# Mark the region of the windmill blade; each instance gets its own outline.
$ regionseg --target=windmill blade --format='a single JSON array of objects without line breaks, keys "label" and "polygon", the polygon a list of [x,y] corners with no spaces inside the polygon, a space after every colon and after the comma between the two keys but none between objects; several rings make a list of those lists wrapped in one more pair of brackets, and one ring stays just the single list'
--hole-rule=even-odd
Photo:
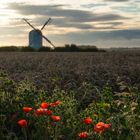
[{"label": "windmill blade", "polygon": [[49,18],[44,24],[41,29],[42,31],[46,25],[50,22],[51,18]]},{"label": "windmill blade", "polygon": [[36,30],[38,29],[34,28],[34,26],[29,23],[25,18],[22,19],[31,27],[35,30]]},{"label": "windmill blade", "polygon": [[43,38],[53,46],[53,50],[55,47],[49,39],[43,35],[42,36]]}]

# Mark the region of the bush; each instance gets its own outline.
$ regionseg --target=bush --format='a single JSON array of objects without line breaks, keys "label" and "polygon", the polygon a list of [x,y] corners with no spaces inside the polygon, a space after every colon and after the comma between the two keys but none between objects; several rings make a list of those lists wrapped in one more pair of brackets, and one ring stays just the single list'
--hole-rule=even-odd
[{"label": "bush", "polygon": [[36,50],[34,48],[30,47],[24,47],[20,48],[20,51],[23,52],[34,52]]},{"label": "bush", "polygon": [[12,52],[10,51],[15,52],[19,51],[19,48],[15,46],[9,46],[5,47],[0,47],[0,52]]}]

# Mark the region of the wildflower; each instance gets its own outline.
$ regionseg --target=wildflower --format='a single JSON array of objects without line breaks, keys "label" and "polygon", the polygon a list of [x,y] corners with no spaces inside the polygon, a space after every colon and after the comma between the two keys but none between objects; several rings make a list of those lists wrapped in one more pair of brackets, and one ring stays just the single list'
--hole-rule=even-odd
[{"label": "wildflower", "polygon": [[92,123],[94,121],[89,117],[85,119],[84,122],[84,123],[88,125]]},{"label": "wildflower", "polygon": [[62,103],[58,100],[58,101],[51,103],[50,102],[50,106],[55,107],[56,107]]},{"label": "wildflower", "polygon": [[96,124],[94,128],[94,131],[98,133],[103,133],[105,130],[110,128],[111,124],[106,124],[102,122],[100,122]]},{"label": "wildflower", "polygon": [[43,113],[45,113],[43,114],[47,113],[48,109],[45,109],[41,108]]},{"label": "wildflower", "polygon": [[103,126],[107,129],[109,129],[111,126],[111,124],[106,124]]},{"label": "wildflower", "polygon": [[55,121],[56,121],[56,122],[61,120],[61,117],[59,116],[51,116],[52,120]]},{"label": "wildflower", "polygon": [[82,132],[78,134],[79,137],[83,139],[84,139],[88,137],[88,133],[85,131],[86,132]]},{"label": "wildflower", "polygon": [[27,107],[23,107],[23,111],[26,113],[30,112],[32,109],[33,108]]},{"label": "wildflower", "polygon": [[103,126],[106,125],[102,122],[100,122],[96,124],[94,128],[94,131],[98,133],[101,133],[105,131],[105,127]]},{"label": "wildflower", "polygon": [[43,115],[44,113],[44,109],[40,108],[36,110],[35,113],[37,116]]},{"label": "wildflower", "polygon": [[23,119],[21,120],[19,120],[18,123],[21,127],[26,128],[27,128],[27,121]]},{"label": "wildflower", "polygon": [[42,102],[41,104],[41,108],[48,108],[49,104],[45,102]]},{"label": "wildflower", "polygon": [[51,110],[47,110],[46,112],[48,116],[52,115],[52,111]]}]

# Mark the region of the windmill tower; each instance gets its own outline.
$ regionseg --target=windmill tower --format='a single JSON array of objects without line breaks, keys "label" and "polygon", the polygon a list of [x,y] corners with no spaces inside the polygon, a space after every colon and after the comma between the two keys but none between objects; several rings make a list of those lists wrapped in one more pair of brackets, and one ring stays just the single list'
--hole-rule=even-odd
[{"label": "windmill tower", "polygon": [[35,27],[28,22],[26,18],[25,20],[23,17],[23,19],[33,30],[32,29],[29,33],[29,46],[37,50],[42,47],[42,38],[43,38],[50,44],[53,49],[55,48],[53,47],[55,47],[49,39],[42,34],[42,31],[46,25],[50,22],[51,18],[48,19],[44,24],[40,30],[35,28]]}]

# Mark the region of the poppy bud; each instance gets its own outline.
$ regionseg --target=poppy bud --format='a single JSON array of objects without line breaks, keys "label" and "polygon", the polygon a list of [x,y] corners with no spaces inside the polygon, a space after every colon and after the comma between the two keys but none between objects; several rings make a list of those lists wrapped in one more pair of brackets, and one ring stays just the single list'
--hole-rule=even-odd
[{"label": "poppy bud", "polygon": [[86,132],[82,132],[78,134],[79,137],[83,139],[84,139],[88,137],[88,133],[85,131]]},{"label": "poppy bud", "polygon": [[23,119],[21,120],[19,120],[18,123],[21,127],[26,128],[27,128],[27,121]]},{"label": "poppy bud", "polygon": [[42,102],[41,104],[41,108],[48,108],[49,104],[45,102]]},{"label": "poppy bud", "polygon": [[60,116],[51,116],[52,120],[58,122],[56,121],[60,121],[61,120]]},{"label": "poppy bud", "polygon": [[33,109],[29,107],[23,107],[23,111],[27,113],[31,111]]},{"label": "poppy bud", "polygon": [[92,123],[94,121],[89,117],[85,119],[84,122],[84,123],[88,125]]}]

